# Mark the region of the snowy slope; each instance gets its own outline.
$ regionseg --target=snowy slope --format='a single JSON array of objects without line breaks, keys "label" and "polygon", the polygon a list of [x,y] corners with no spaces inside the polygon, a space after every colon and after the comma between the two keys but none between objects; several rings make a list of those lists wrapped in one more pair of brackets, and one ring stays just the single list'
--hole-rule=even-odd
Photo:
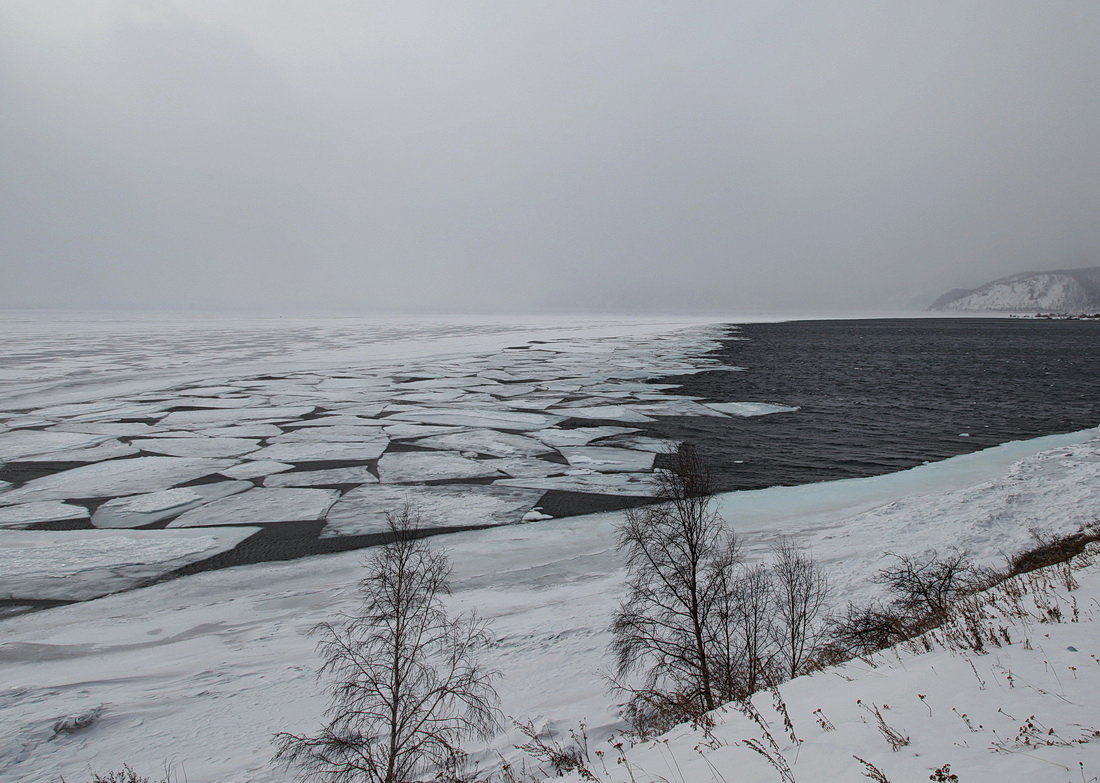
[{"label": "snowy slope", "polygon": [[1100,639],[1096,624],[1100,617],[1100,548],[1075,559],[1071,577],[1060,566],[1016,578],[1012,583],[1032,593],[1017,603],[1002,588],[988,593],[981,650],[966,641],[966,635],[929,634],[928,649],[915,643],[788,682],[775,693],[756,694],[752,708],[728,706],[715,715],[715,726],[708,732],[683,725],[661,738],[619,753],[610,745],[589,747],[606,753],[603,759],[591,752],[592,770],[600,781],[641,783],[651,781],[794,781],[810,783],[857,780],[877,774],[890,781],[956,780],[966,783],[1000,783],[1004,781],[1094,781],[1100,769]]},{"label": "snowy slope", "polygon": [[[166,761],[191,783],[236,783],[291,780],[289,773],[270,767],[271,735],[278,730],[309,731],[319,726],[325,700],[313,676],[317,663],[307,628],[353,606],[362,553],[226,569],[81,604],[0,621],[0,781],[87,781],[90,769],[105,770],[128,762],[144,774],[156,774]],[[742,537],[750,556],[761,556],[776,535],[795,534],[812,549],[838,587],[838,599],[867,597],[875,589],[866,580],[886,549],[909,554],[959,544],[990,563],[1026,545],[1031,526],[1062,532],[1076,526],[1078,509],[1095,508],[1100,500],[1100,443],[1093,431],[1012,444],[877,478],[722,495],[722,510]],[[606,668],[607,623],[619,593],[623,573],[610,541],[618,514],[599,514],[448,536],[440,541],[453,559],[456,608],[475,608],[491,620],[496,641],[485,657],[503,675],[499,685],[504,713],[563,731],[585,719],[595,748],[621,727],[599,673]],[[859,754],[876,764],[899,763],[897,780],[926,779],[931,764],[973,762],[975,755],[956,755],[955,742],[968,742],[993,769],[1002,757],[987,752],[991,734],[969,736],[951,706],[1012,738],[1016,728],[996,722],[996,705],[960,694],[969,667],[954,653],[943,652],[869,667],[861,664],[784,688],[803,745],[795,765],[799,780],[860,779],[849,756]],[[1071,735],[1091,720],[1061,700],[1095,705],[1089,691],[1077,690],[1059,651],[1074,645],[1083,690],[1095,633],[1084,623],[1034,635],[1031,651],[996,650],[978,663],[981,679],[993,684],[998,660],[1022,674],[1015,688],[1029,700],[1006,710],[1022,721],[1031,713]],[[681,732],[672,762],[660,762],[660,746],[639,750],[639,767],[673,781],[717,780],[693,748],[701,739]],[[733,722],[712,763],[731,753],[725,780],[775,780],[774,772],[732,741],[748,736],[746,724]],[[853,701],[891,704],[887,715],[914,738],[914,750],[891,754]],[[71,733],[54,733],[58,718],[102,710],[93,726]],[[821,706],[838,728],[837,734],[816,735],[811,711]],[[515,759],[516,731],[502,731],[491,748]],[[910,690],[927,694],[936,717],[950,716],[944,726],[917,720],[928,711]],[[1062,680],[1063,691],[1030,653],[1041,649]],[[705,765],[676,777],[676,767],[697,761]],[[1072,766],[1061,749],[1052,762]],[[1100,769],[1098,762],[1087,765],[1087,778]],[[842,689],[830,696],[823,682]],[[962,781],[992,780],[971,774]],[[824,772],[844,768],[839,778]]]},{"label": "snowy slope", "polygon": [[971,290],[957,289],[947,293],[930,306],[930,310],[961,312],[1027,312],[1090,313],[1100,311],[1100,267],[1079,269],[1021,273],[996,280]]}]

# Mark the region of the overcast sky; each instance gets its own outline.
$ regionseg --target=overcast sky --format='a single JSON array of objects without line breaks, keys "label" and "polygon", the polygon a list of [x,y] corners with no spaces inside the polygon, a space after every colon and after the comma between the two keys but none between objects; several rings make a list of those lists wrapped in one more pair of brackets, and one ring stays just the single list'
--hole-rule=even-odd
[{"label": "overcast sky", "polygon": [[475,312],[510,311],[720,312],[925,306],[941,292],[1018,271],[1100,265],[1100,3],[1095,0],[875,0],[690,2],[325,0],[1,0],[0,22],[0,306]]}]

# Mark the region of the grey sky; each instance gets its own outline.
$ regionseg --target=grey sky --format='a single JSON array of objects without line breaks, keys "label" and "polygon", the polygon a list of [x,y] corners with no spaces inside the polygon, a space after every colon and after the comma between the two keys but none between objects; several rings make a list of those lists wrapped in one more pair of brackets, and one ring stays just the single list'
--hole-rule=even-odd
[{"label": "grey sky", "polygon": [[1100,264],[1100,4],[1093,0],[950,0],[925,2],[740,0],[693,2],[321,0],[3,0],[0,11],[0,306],[490,311],[760,311],[925,305],[944,290],[1023,270]]}]

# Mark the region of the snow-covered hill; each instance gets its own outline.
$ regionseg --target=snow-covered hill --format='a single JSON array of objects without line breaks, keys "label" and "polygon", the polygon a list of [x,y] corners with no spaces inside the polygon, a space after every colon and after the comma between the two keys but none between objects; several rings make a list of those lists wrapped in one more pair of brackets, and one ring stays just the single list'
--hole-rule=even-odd
[{"label": "snow-covered hill", "polygon": [[591,776],[580,779],[605,783],[728,781],[823,783],[870,778],[880,783],[929,780],[956,783],[1001,783],[1005,781],[1090,782],[1100,774],[1100,716],[1095,709],[1100,692],[1100,647],[1096,623],[1100,613],[1100,550],[1090,549],[1070,562],[1013,578],[956,612],[953,623],[906,645],[788,682],[772,693],[758,693],[750,704],[730,705],[716,712],[711,728],[683,726],[656,740],[626,750],[604,746],[602,757],[589,748]]},{"label": "snow-covered hill", "polygon": [[1026,312],[1091,313],[1100,311],[1100,267],[1078,269],[1022,273],[998,279],[971,290],[955,289],[942,296],[931,305],[930,310],[961,312]]}]

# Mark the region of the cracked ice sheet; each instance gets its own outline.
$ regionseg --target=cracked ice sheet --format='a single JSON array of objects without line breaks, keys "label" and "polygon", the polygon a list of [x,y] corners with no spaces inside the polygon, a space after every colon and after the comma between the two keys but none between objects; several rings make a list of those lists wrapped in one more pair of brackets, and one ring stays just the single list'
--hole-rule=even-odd
[{"label": "cracked ice sheet", "polygon": [[489,429],[474,429],[457,433],[429,436],[414,441],[414,445],[427,448],[465,452],[476,452],[500,457],[531,456],[545,453],[552,450],[544,443],[531,437]]},{"label": "cracked ice sheet", "polygon": [[422,409],[400,412],[388,417],[386,421],[404,421],[417,423],[519,431],[537,430],[554,426],[564,420],[564,416],[502,410],[460,409],[441,409]]},{"label": "cracked ice sheet", "polygon": [[133,528],[151,524],[176,516],[201,505],[251,489],[253,485],[246,480],[207,483],[185,488],[177,488],[158,492],[115,499],[103,504],[93,514],[91,521],[96,528]]},{"label": "cracked ice sheet", "polygon": [[258,528],[237,527],[206,531],[133,531],[97,530],[65,531],[0,531],[0,599],[87,600],[136,586],[144,581],[230,549],[258,530]]},{"label": "cracked ice sheet", "polygon": [[170,529],[230,525],[248,525],[294,521],[312,521],[321,519],[339,497],[338,490],[285,488],[256,488],[239,495],[212,502],[186,512],[168,524]]},{"label": "cracked ice sheet", "polygon": [[387,532],[386,512],[400,511],[406,502],[422,513],[422,526],[427,527],[460,527],[476,525],[500,525],[518,523],[537,504],[543,493],[540,489],[500,487],[495,485],[439,486],[416,486],[396,487],[381,485],[369,485],[352,490],[337,502],[328,513],[322,537],[346,536]]},{"label": "cracked ice sheet", "polygon": [[450,479],[465,479],[491,477],[499,475],[495,469],[481,462],[463,457],[455,452],[394,452],[383,455],[378,464],[379,479],[384,483],[406,483]]},{"label": "cracked ice sheet", "polygon": [[35,479],[0,496],[0,506],[32,501],[119,496],[150,492],[175,486],[222,470],[235,464],[229,460],[171,457],[139,457],[128,459],[114,460],[75,468]]},{"label": "cracked ice sheet", "polygon": [[545,490],[555,490],[594,494],[650,497],[655,496],[656,491],[652,474],[615,473],[611,474],[586,473],[542,478],[537,477],[523,478],[501,479],[494,482],[492,486],[505,486],[535,488]]},{"label": "cracked ice sheet", "polygon": [[87,519],[89,515],[87,509],[57,501],[41,501],[21,505],[6,507],[0,507],[0,528],[17,529],[41,522],[51,522]]},{"label": "cracked ice sheet", "polygon": [[650,452],[603,446],[583,446],[581,447],[562,447],[560,451],[572,467],[588,469],[603,472],[638,472],[652,470],[655,454]]},{"label": "cracked ice sheet", "polygon": [[706,407],[725,414],[747,417],[799,411],[798,407],[787,406],[756,402],[725,402],[723,403],[705,403]]},{"label": "cracked ice sheet", "polygon": [[295,463],[339,460],[350,461],[367,461],[379,458],[390,443],[386,437],[371,441],[344,442],[310,441],[279,443],[263,448],[248,455],[249,459]]},{"label": "cracked ice sheet", "polygon": [[286,473],[280,473],[266,477],[263,482],[265,487],[302,487],[378,483],[378,478],[373,475],[367,467],[359,466],[307,471],[297,471]]}]

